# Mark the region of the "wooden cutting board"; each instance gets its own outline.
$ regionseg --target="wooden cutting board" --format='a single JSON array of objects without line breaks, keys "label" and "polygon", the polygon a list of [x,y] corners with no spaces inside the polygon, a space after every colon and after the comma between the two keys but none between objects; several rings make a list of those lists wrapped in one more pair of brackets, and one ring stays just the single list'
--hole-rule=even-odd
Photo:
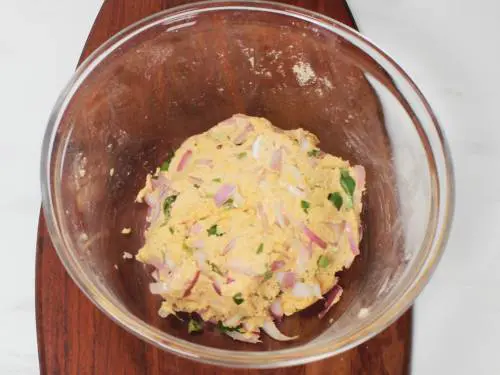
[{"label": "wooden cutting board", "polygon": [[[399,375],[408,373],[411,354],[411,338],[412,314],[410,310],[386,330],[362,345],[335,357],[307,365],[273,370],[235,370],[199,364],[162,351],[128,333],[100,312],[80,291],[67,274],[57,256],[48,234],[43,214],[41,212],[38,231],[36,274],[36,313],[39,357],[41,374],[96,374],[111,375],[128,374],[132,375],[175,374],[183,375],[192,374],[291,374],[334,374],[338,375],[357,374],[384,374]],[[106,0],[96,19],[83,51],[80,62],[108,38],[133,22],[161,10],[190,2],[185,0]],[[356,27],[345,0],[295,0],[286,2],[323,13],[350,26]]]}]

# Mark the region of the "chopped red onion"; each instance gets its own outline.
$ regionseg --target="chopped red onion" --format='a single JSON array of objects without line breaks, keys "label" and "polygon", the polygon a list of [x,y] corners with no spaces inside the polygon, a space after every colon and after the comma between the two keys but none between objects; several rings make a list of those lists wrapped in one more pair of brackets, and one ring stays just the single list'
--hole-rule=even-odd
[{"label": "chopped red onion", "polygon": [[298,282],[293,286],[292,293],[295,297],[302,298],[314,297],[315,296],[315,292],[312,287],[306,284],[301,282]]},{"label": "chopped red onion", "polygon": [[217,207],[221,207],[231,196],[235,191],[236,190],[236,186],[231,184],[223,184],[218,190],[215,195],[214,198],[215,203]]},{"label": "chopped red onion", "polygon": [[260,158],[259,157],[260,149],[262,140],[262,136],[259,135],[255,140],[252,146],[252,156],[256,159]]},{"label": "chopped red onion", "polygon": [[306,236],[314,243],[315,243],[320,247],[323,249],[324,249],[327,247],[327,243],[320,238],[304,224],[303,227],[303,231]]},{"label": "chopped red onion", "polygon": [[162,282],[157,282],[153,283],[150,283],[149,285],[149,289],[152,294],[156,294],[155,295],[168,293],[169,289],[168,285],[166,283]]},{"label": "chopped red onion", "polygon": [[212,285],[215,291],[218,295],[222,296],[221,290],[221,286],[219,281],[218,280],[214,280],[212,283]]},{"label": "chopped red onion", "polygon": [[190,235],[194,235],[198,234],[203,230],[203,226],[198,222],[197,222],[193,224],[190,229]]},{"label": "chopped red onion", "polygon": [[282,228],[286,227],[285,226],[285,219],[282,210],[283,210],[282,206],[282,202],[281,201],[279,202],[275,202],[274,207],[274,212],[276,217],[276,221],[278,225]]},{"label": "chopped red onion", "polygon": [[281,281],[281,288],[284,289],[294,288],[294,287],[296,284],[296,274],[293,272],[284,272]]},{"label": "chopped red onion", "polygon": [[275,171],[279,172],[281,171],[282,165],[283,151],[281,147],[273,152],[271,159],[270,168]]},{"label": "chopped red onion", "polygon": [[211,167],[213,166],[213,161],[210,159],[197,159],[195,163],[195,164],[199,165],[203,165]]},{"label": "chopped red onion", "polygon": [[200,239],[193,241],[193,247],[199,249],[200,249],[204,248],[205,244],[204,240]]},{"label": "chopped red onion", "polygon": [[285,261],[281,260],[276,260],[275,262],[274,260],[270,267],[271,271],[276,271],[283,267],[285,265]]},{"label": "chopped red onion", "polygon": [[269,336],[278,341],[288,341],[293,340],[299,337],[300,336],[296,336],[290,337],[285,335],[280,332],[273,321],[269,320],[264,323],[263,328],[263,329]]},{"label": "chopped red onion", "polygon": [[200,185],[204,182],[203,181],[202,179],[195,176],[188,176],[188,179],[194,184]]},{"label": "chopped red onion", "polygon": [[233,249],[236,243],[236,238],[234,238],[228,242],[222,251],[221,255],[226,255],[229,251]]},{"label": "chopped red onion", "polygon": [[345,226],[345,233],[346,233],[350,248],[352,252],[355,256],[359,255],[360,253],[358,245],[355,240],[351,225],[348,223],[346,223]]},{"label": "chopped red onion", "polygon": [[193,278],[188,284],[183,296],[184,297],[186,297],[190,295],[191,291],[199,279],[200,273],[199,269],[195,274]]},{"label": "chopped red onion", "polygon": [[338,302],[343,292],[343,288],[338,285],[334,285],[333,287],[328,294],[325,301],[324,308],[318,315],[318,316],[321,320],[328,312],[334,304]]},{"label": "chopped red onion", "polygon": [[249,133],[254,130],[254,128],[252,124],[248,123],[246,127],[244,129],[233,141],[236,145],[240,145],[244,143],[245,142],[247,138]]},{"label": "chopped red onion", "polygon": [[263,228],[268,231],[269,227],[268,219],[263,206],[261,202],[260,201],[257,205],[257,212],[262,222]]},{"label": "chopped red onion", "polygon": [[183,170],[185,167],[185,166],[191,157],[192,156],[192,152],[191,150],[187,150],[183,155],[177,167],[177,171],[179,172]]},{"label": "chopped red onion", "polygon": [[281,302],[279,298],[275,299],[277,300],[274,300],[270,307],[270,311],[273,316],[273,317],[278,319],[284,316],[282,315],[284,314]]},{"label": "chopped red onion", "polygon": [[226,327],[236,327],[240,324],[242,316],[240,314],[236,314],[227,319],[223,322]]},{"label": "chopped red onion", "polygon": [[228,261],[228,268],[235,272],[241,273],[246,275],[249,276],[256,276],[257,274],[253,268],[245,262],[241,261],[243,260],[235,259],[233,258]]}]

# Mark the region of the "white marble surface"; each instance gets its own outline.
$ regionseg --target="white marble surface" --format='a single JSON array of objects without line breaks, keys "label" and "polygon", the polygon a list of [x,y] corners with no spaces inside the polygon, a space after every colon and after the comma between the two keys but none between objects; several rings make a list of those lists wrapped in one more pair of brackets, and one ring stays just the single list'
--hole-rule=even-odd
[{"label": "white marble surface", "polygon": [[[362,31],[394,57],[414,78],[437,112],[449,140],[456,168],[457,204],[453,229],[446,253],[431,282],[417,301],[414,334],[413,374],[500,374],[500,362],[497,357],[500,337],[500,176],[498,172],[500,159],[500,117],[497,113],[500,103],[498,63],[500,59],[500,3],[495,0],[350,0],[351,7]],[[0,278],[0,374],[37,374],[38,368],[34,314],[34,270],[36,229],[40,199],[38,174],[40,146],[46,120],[58,93],[71,74],[101,1],[97,0],[74,1],[56,0],[7,1],[0,0],[0,120],[4,134],[0,139],[0,163],[3,176],[0,205],[0,233],[4,242]]]}]

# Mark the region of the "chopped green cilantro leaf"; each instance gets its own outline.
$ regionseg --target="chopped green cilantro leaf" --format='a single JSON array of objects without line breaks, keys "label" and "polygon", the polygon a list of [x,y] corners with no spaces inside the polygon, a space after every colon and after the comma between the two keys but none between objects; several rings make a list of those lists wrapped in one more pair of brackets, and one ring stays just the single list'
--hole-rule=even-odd
[{"label": "chopped green cilantro leaf", "polygon": [[304,200],[301,200],[301,206],[303,210],[307,215],[308,212],[309,207],[310,209],[310,203]]},{"label": "chopped green cilantro leaf", "polygon": [[170,217],[171,209],[173,204],[176,200],[177,199],[177,195],[173,195],[166,198],[163,204],[163,209],[165,217],[168,218]]},{"label": "chopped green cilantro leaf", "polygon": [[230,327],[226,326],[221,322],[219,321],[217,324],[217,328],[222,332],[238,332],[243,333],[242,326],[240,325],[236,327]]},{"label": "chopped green cilantro leaf", "polygon": [[240,159],[245,158],[247,156],[247,152],[242,152],[238,154],[237,153],[237,158]]},{"label": "chopped green cilantro leaf", "polygon": [[338,192],[333,192],[335,193],[331,193],[328,195],[328,199],[339,211],[343,204],[343,199],[340,193]]},{"label": "chopped green cilantro leaf", "polygon": [[273,274],[273,272],[269,270],[267,270],[263,275],[264,281],[266,281],[272,278]]},{"label": "chopped green cilantro leaf", "polygon": [[218,228],[216,224],[214,224],[208,229],[207,230],[208,235],[211,236],[215,236],[219,237],[225,234],[221,232],[218,232]]},{"label": "chopped green cilantro leaf", "polygon": [[221,276],[223,276],[223,274],[219,267],[216,264],[209,261],[207,261],[207,264],[211,267],[212,271],[220,275]]},{"label": "chopped green cilantro leaf", "polygon": [[222,182],[221,178],[215,178],[211,181],[219,183]]},{"label": "chopped green cilantro leaf", "polygon": [[356,184],[354,179],[350,176],[349,171],[346,169],[342,169],[340,175],[340,183],[342,187],[347,194],[352,199]]},{"label": "chopped green cilantro leaf", "polygon": [[329,265],[329,261],[328,257],[324,256],[325,255],[320,255],[319,259],[318,257],[318,262],[317,262],[319,267],[324,268],[325,268]]},{"label": "chopped green cilantro leaf", "polygon": [[238,305],[242,304],[244,301],[243,297],[241,292],[237,293],[233,296],[233,301]]},{"label": "chopped green cilantro leaf", "polygon": [[190,319],[188,325],[188,333],[191,334],[201,332],[203,331],[203,324],[200,322],[193,319]]},{"label": "chopped green cilantro leaf", "polygon": [[318,149],[313,149],[307,152],[308,156],[313,157],[317,157],[319,156],[321,151]]},{"label": "chopped green cilantro leaf", "polygon": [[170,153],[167,157],[165,161],[161,164],[160,169],[162,171],[168,171],[171,161],[174,155],[172,154],[174,153]]},{"label": "chopped green cilantro leaf", "polygon": [[262,243],[258,246],[257,250],[257,254],[258,254],[262,253],[264,248],[264,244]]}]

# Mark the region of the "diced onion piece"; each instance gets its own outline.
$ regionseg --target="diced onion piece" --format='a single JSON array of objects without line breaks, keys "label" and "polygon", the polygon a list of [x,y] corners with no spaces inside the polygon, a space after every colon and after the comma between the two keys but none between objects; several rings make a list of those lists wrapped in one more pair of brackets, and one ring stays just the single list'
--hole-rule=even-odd
[{"label": "diced onion piece", "polygon": [[346,233],[349,244],[351,250],[355,257],[356,256],[360,254],[360,253],[358,245],[355,240],[351,225],[348,223],[346,223],[345,226],[345,233]]},{"label": "diced onion piece", "polygon": [[286,224],[284,215],[283,214],[283,210],[282,203],[281,201],[279,202],[275,202],[274,207],[274,211],[276,219],[277,224],[282,228],[284,228]]},{"label": "diced onion piece", "polygon": [[228,268],[235,272],[241,273],[246,275],[249,276],[256,276],[257,274],[247,263],[239,259],[233,259],[235,258],[228,260]]},{"label": "diced onion piece", "polygon": [[326,249],[327,245],[328,244],[319,237],[311,230],[304,224],[303,227],[303,231],[306,236],[314,243],[316,244],[323,249]]},{"label": "diced onion piece", "polygon": [[217,207],[221,207],[231,196],[235,191],[236,190],[236,186],[231,184],[223,184],[217,191],[214,197],[214,200]]},{"label": "diced onion piece", "polygon": [[197,262],[199,268],[204,268],[202,267],[206,266],[206,261],[207,257],[206,253],[200,250],[196,250],[193,255],[195,258]]},{"label": "diced onion piece", "polygon": [[292,194],[299,197],[304,198],[306,194],[305,193],[305,192],[298,188],[298,187],[290,185],[288,185],[287,188],[288,191]]},{"label": "diced onion piece", "polygon": [[235,340],[250,343],[257,343],[261,342],[260,339],[259,334],[252,333],[249,335],[245,335],[241,333],[236,331],[231,331],[233,332],[227,331],[229,332],[225,332],[226,334]]},{"label": "diced onion piece", "polygon": [[163,294],[168,293],[169,289],[168,285],[166,283],[162,282],[157,282],[153,283],[150,283],[149,285],[149,289],[152,294],[159,295]]},{"label": "diced onion piece", "polygon": [[325,301],[324,308],[318,315],[318,316],[321,320],[328,312],[334,304],[338,302],[343,292],[343,288],[338,285],[334,285],[334,286],[330,291],[327,296]]},{"label": "diced onion piece", "polygon": [[311,286],[301,282],[298,282],[293,286],[292,293],[295,297],[302,298],[314,297],[315,295],[316,294],[314,290]]},{"label": "diced onion piece", "polygon": [[263,325],[263,329],[269,336],[278,341],[288,341],[293,340],[298,338],[300,336],[296,336],[290,337],[285,335],[279,331],[275,324],[272,320],[267,320]]},{"label": "diced onion piece", "polygon": [[197,160],[196,160],[195,164],[200,165],[202,165],[212,167],[213,165],[213,161],[210,159],[199,159]]},{"label": "diced onion piece", "polygon": [[234,144],[239,145],[243,144],[246,140],[248,136],[249,133],[254,130],[254,126],[252,124],[248,123],[240,134],[233,140]]},{"label": "diced onion piece", "polygon": [[187,150],[183,155],[177,167],[177,172],[181,172],[185,167],[192,155],[192,151],[191,150]]},{"label": "diced onion piece", "polygon": [[257,205],[257,212],[261,220],[263,227],[265,230],[269,229],[269,224],[268,219],[263,206],[262,203],[259,202]]},{"label": "diced onion piece", "polygon": [[224,248],[221,253],[221,255],[226,255],[229,251],[233,249],[236,244],[236,238],[234,238],[228,242]]},{"label": "diced onion piece", "polygon": [[220,282],[218,280],[214,280],[212,283],[212,285],[215,291],[218,295],[222,296],[221,287]]},{"label": "diced onion piece", "polygon": [[242,316],[238,314],[236,314],[231,317],[227,319],[223,322],[226,327],[232,327],[230,328],[236,327],[240,324]]},{"label": "diced onion piece", "polygon": [[284,313],[283,310],[281,302],[282,301],[278,298],[279,299],[274,300],[270,307],[270,311],[273,316],[273,317],[278,318],[278,319],[282,317]]},{"label": "diced onion piece", "polygon": [[188,179],[194,184],[200,185],[204,182],[203,181],[202,179],[195,176],[188,176]]},{"label": "diced onion piece", "polygon": [[270,168],[275,171],[280,173],[282,166],[283,151],[282,148],[279,148],[273,152],[271,159]]},{"label": "diced onion piece", "polygon": [[157,179],[151,179],[151,184],[154,190],[155,189],[160,189],[164,190],[169,188],[171,181],[166,177],[164,173],[160,173],[160,174]]},{"label": "diced onion piece", "polygon": [[185,291],[183,297],[188,297],[191,292],[191,291],[197,282],[199,278],[200,274],[200,270],[196,271],[194,276],[190,282],[189,282]]},{"label": "diced onion piece", "polygon": [[256,159],[260,158],[259,157],[260,149],[262,140],[262,136],[259,135],[255,140],[252,146],[252,156]]},{"label": "diced onion piece", "polygon": [[276,271],[281,268],[285,265],[285,261],[281,260],[276,260],[275,262],[274,260],[270,267],[271,271]]},{"label": "diced onion piece", "polygon": [[280,281],[281,287],[282,289],[286,289],[293,288],[296,284],[296,274],[293,272],[284,272],[282,277]]},{"label": "diced onion piece", "polygon": [[198,234],[203,230],[203,226],[198,222],[197,222],[193,224],[190,229],[190,235],[194,235]]}]

